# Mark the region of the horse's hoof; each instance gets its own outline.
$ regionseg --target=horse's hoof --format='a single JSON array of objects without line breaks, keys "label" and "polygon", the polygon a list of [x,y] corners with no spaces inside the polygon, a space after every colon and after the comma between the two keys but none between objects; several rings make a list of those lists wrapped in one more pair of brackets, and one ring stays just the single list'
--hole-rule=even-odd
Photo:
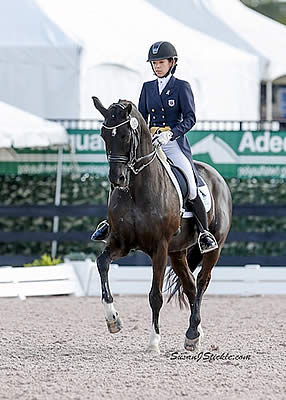
[{"label": "horse's hoof", "polygon": [[123,327],[122,323],[119,317],[115,320],[111,320],[111,321],[106,320],[107,326],[110,333],[118,333]]},{"label": "horse's hoof", "polygon": [[149,345],[147,349],[147,352],[150,353],[156,354],[160,354],[160,350],[158,345]]},{"label": "horse's hoof", "polygon": [[200,350],[201,342],[201,336],[196,337],[198,338],[192,339],[188,339],[186,336],[185,339],[184,348],[188,351],[196,352]]}]

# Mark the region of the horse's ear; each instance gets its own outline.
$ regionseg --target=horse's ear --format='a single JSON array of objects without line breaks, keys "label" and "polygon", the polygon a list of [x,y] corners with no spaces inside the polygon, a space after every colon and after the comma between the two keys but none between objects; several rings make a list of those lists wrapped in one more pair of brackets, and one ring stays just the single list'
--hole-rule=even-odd
[{"label": "horse's ear", "polygon": [[130,116],[130,114],[132,110],[132,104],[129,103],[126,108],[127,117],[129,114]]},{"label": "horse's ear", "polygon": [[108,110],[103,106],[101,102],[97,97],[93,96],[92,95],[92,99],[95,107],[104,117],[105,119],[107,116]]}]

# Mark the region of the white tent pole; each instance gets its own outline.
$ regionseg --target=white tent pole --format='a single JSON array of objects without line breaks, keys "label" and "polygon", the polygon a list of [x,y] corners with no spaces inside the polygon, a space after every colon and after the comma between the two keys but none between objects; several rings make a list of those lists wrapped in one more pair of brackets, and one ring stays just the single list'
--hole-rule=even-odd
[{"label": "white tent pole", "polygon": [[268,121],[272,121],[272,86],[272,82],[271,80],[267,80],[266,83],[266,120]]},{"label": "white tent pole", "polygon": [[[60,205],[61,199],[61,194],[62,174],[62,166],[63,152],[63,148],[62,146],[58,148],[57,172],[56,181],[55,202],[54,204],[57,206]],[[53,223],[53,233],[57,233],[59,229],[59,216],[54,216]],[[51,255],[53,258],[56,257],[57,251],[57,242],[58,241],[54,240],[52,242]]]}]

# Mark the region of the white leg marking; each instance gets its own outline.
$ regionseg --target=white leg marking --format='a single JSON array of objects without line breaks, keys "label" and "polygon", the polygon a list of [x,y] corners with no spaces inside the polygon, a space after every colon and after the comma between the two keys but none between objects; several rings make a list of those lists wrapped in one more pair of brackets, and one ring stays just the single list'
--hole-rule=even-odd
[{"label": "white leg marking", "polygon": [[159,344],[161,340],[161,338],[160,334],[157,334],[154,328],[154,325],[152,325],[152,331],[150,337],[148,348],[148,352],[149,351],[157,352],[158,354],[160,353]]},{"label": "white leg marking", "polygon": [[107,303],[103,300],[102,302],[104,307],[104,311],[105,319],[108,321],[115,321],[118,317],[119,314],[118,313],[115,308],[113,303]]},{"label": "white leg marking", "polygon": [[102,301],[104,308],[104,312],[107,325],[108,329],[110,333],[115,333],[119,332],[122,328],[122,323],[119,317],[119,315],[114,306],[113,303],[107,303],[104,301]]},{"label": "white leg marking", "polygon": [[198,326],[198,331],[200,334],[200,343],[204,337],[204,334],[203,329],[201,325],[201,322]]}]

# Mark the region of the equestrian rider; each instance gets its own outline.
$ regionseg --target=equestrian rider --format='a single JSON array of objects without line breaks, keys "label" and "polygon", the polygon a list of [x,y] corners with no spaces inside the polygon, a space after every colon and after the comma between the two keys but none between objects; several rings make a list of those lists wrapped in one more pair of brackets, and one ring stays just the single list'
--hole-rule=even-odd
[{"label": "equestrian rider", "polygon": [[[175,47],[169,42],[164,41],[154,43],[149,50],[147,63],[149,61],[157,79],[144,83],[142,89],[140,96],[138,109],[146,121],[149,125],[151,132],[155,133],[155,138],[152,143],[156,146],[160,146],[168,158],[185,173],[188,182],[189,190],[189,198],[187,202],[194,214],[200,234],[198,240],[199,247],[202,253],[206,253],[219,247],[214,237],[208,230],[208,221],[206,211],[198,192],[196,180],[198,175],[192,159],[191,150],[185,134],[194,126],[196,121],[194,100],[192,91],[188,82],[175,78],[173,75],[176,69],[178,57]],[[107,221],[103,221],[92,235],[92,240],[104,240],[108,237],[109,226]]]}]

